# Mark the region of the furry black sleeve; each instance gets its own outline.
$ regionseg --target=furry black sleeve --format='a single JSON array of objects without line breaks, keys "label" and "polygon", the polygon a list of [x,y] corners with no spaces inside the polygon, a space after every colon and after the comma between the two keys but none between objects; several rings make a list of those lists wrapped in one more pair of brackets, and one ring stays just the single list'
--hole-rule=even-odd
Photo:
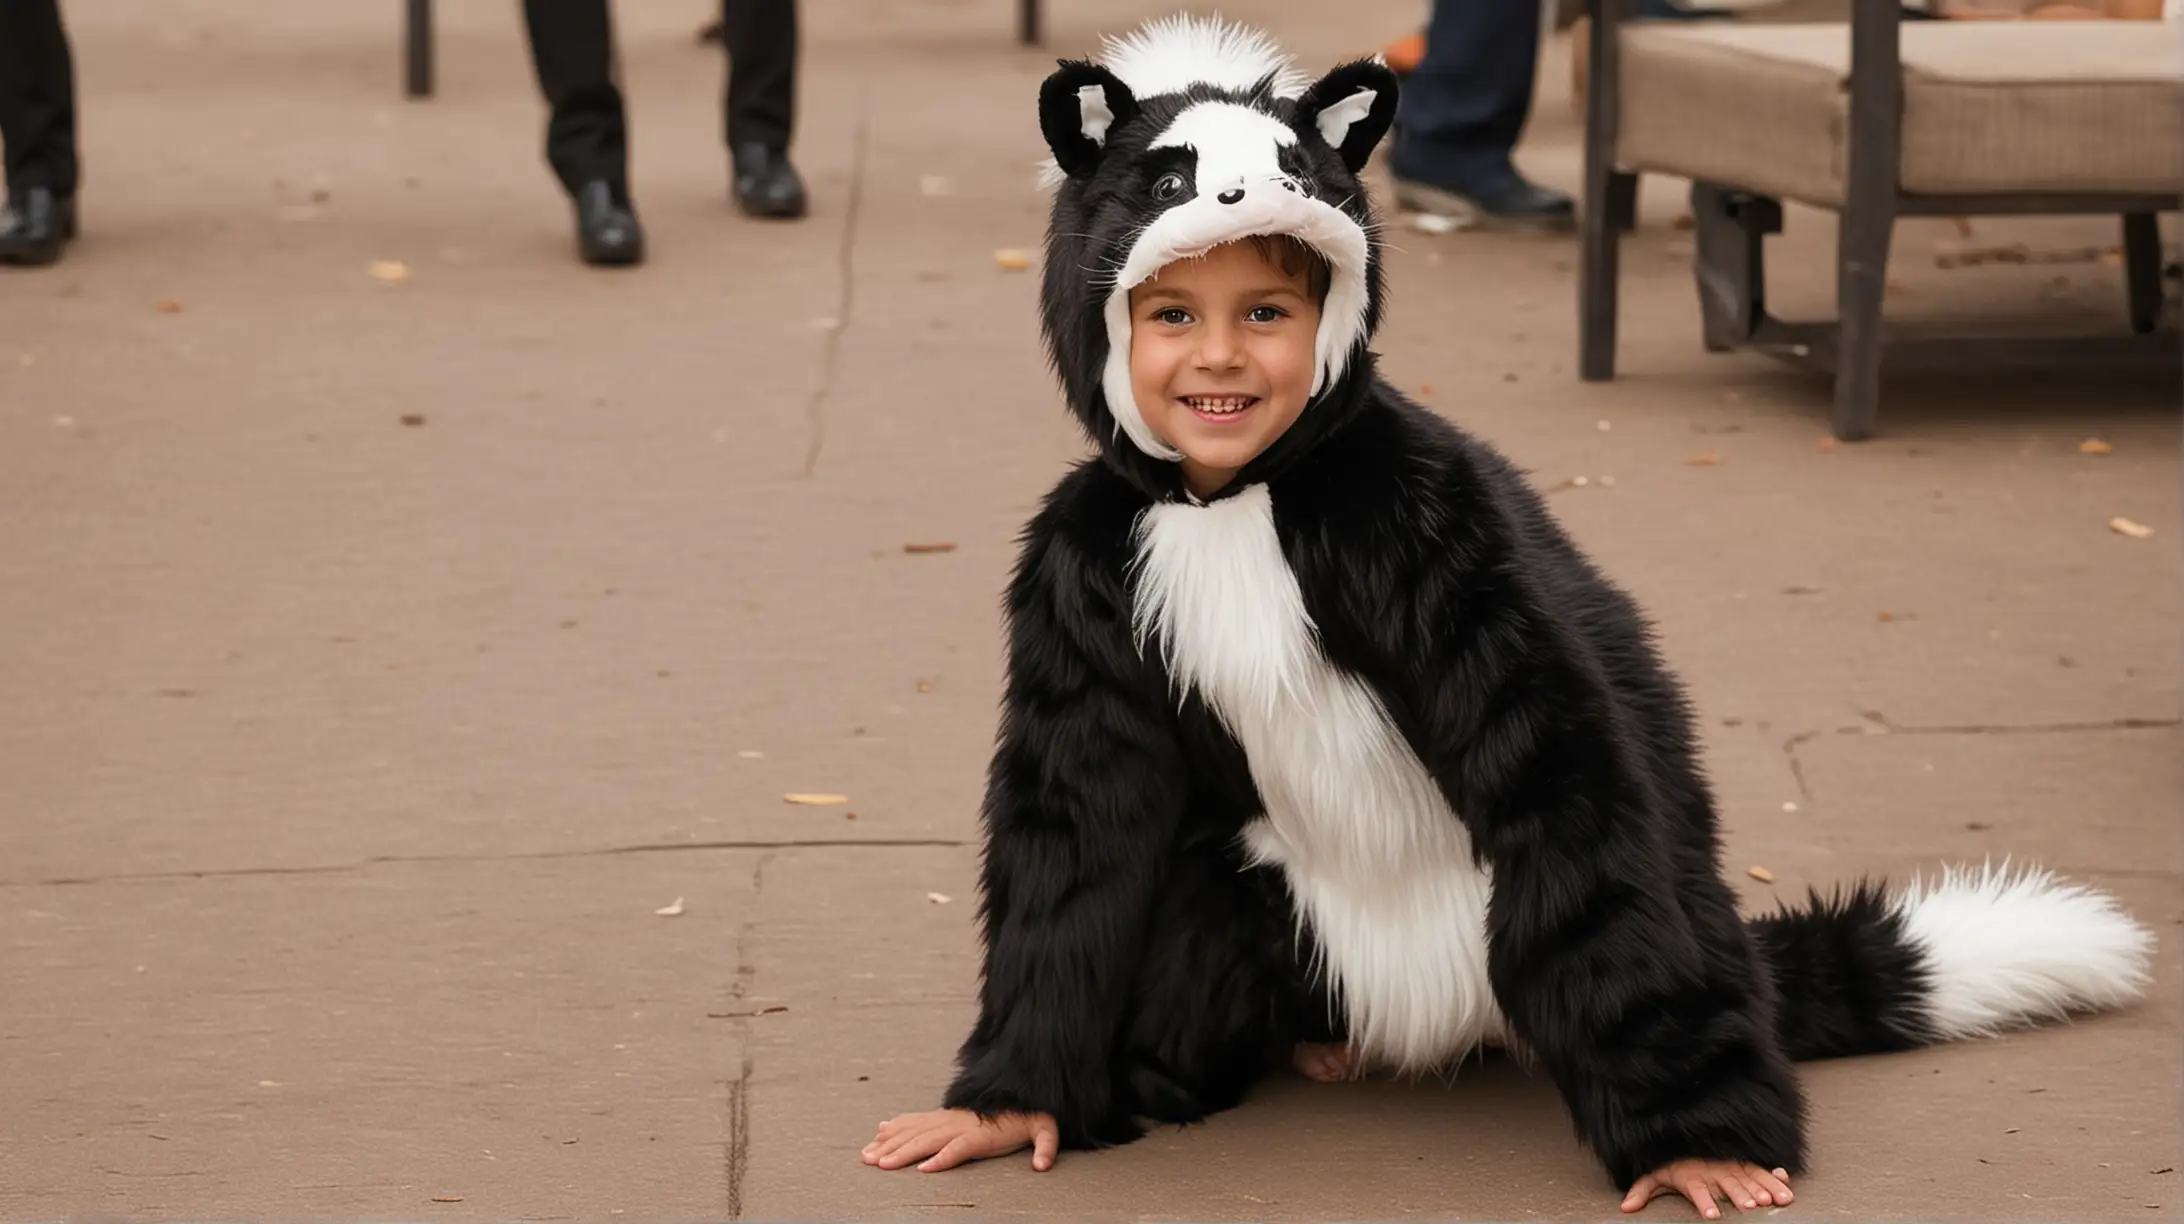
[{"label": "furry black sleeve", "polygon": [[1003,713],[984,806],[986,839],[982,884],[984,969],[979,1020],[962,1050],[945,1105],[979,1112],[1036,1111],[1055,1115],[1064,1146],[1089,1147],[1128,1141],[1139,1133],[1114,1088],[1114,1047],[1163,854],[1179,822],[1189,782],[1164,681],[1135,650],[1124,578],[1130,507],[1104,505],[1097,473],[1081,473],[1058,489],[1028,531],[1006,603],[1009,645]]},{"label": "furry black sleeve", "polygon": [[1465,825],[1491,877],[1488,976],[1511,1032],[1553,1077],[1580,1132],[1621,1186],[1677,1158],[1720,1158],[1800,1170],[1804,1106],[1774,1028],[1772,983],[1715,871],[1710,823],[1679,807],[1706,793],[1680,729],[1687,714],[1636,607],[1592,570],[1508,461],[1385,390],[1383,399],[1322,456],[1321,471],[1292,491],[1296,563],[1320,595],[1315,612],[1331,659],[1367,678]]},{"label": "furry black sleeve", "polygon": [[1484,715],[1463,742],[1450,744],[1435,765],[1465,815],[1495,881],[1489,913],[1489,973],[1512,1030],[1552,1074],[1582,1134],[1622,1187],[1670,1161],[1685,1158],[1740,1160],[1799,1172],[1802,1162],[1802,1104],[1793,1071],[1774,1033],[1765,974],[1728,913],[1726,922],[1698,921],[1663,843],[1671,828],[1655,785],[1645,776],[1629,733],[1589,667],[1551,639],[1518,658],[1486,696]]},{"label": "furry black sleeve", "polygon": [[1438,686],[1418,698],[1430,767],[1469,828],[1494,880],[1489,915],[1489,974],[1511,1029],[1555,1079],[1579,1131],[1622,1186],[1677,1158],[1739,1160],[1800,1171],[1804,1110],[1797,1082],[1775,1032],[1771,986],[1723,887],[1688,887],[1678,863],[1688,855],[1711,864],[1714,847],[1679,847],[1677,839],[1707,836],[1671,806],[1697,788],[1693,763],[1664,749],[1648,724],[1680,718],[1635,607],[1592,573],[1521,485],[1490,470],[1479,472],[1494,494],[1470,509],[1475,536],[1452,554],[1473,559],[1413,588],[1435,603],[1422,623],[1441,627],[1428,651]]}]

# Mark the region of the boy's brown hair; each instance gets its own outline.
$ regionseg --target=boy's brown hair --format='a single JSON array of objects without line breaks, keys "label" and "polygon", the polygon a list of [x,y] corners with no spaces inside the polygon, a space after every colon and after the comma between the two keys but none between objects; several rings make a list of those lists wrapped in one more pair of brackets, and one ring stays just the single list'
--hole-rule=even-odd
[{"label": "boy's brown hair", "polygon": [[1311,246],[1292,234],[1260,234],[1240,240],[1250,245],[1261,258],[1290,278],[1303,278],[1307,288],[1307,294],[1316,305],[1324,305],[1331,283],[1332,269],[1326,258]]}]

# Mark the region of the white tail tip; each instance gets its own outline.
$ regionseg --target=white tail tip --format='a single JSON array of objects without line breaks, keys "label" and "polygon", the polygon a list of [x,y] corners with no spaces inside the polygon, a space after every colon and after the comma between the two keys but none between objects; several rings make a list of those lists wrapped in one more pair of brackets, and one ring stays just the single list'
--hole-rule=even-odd
[{"label": "white tail tip", "polygon": [[2005,865],[1945,869],[1936,883],[1914,880],[1895,903],[1910,944],[1922,954],[1932,987],[1926,1014],[1936,1039],[1950,1040],[1987,1035],[2081,1012],[2113,1008],[2139,999],[2147,988],[2154,937],[2104,892],[2061,881],[2047,871],[2013,870]]}]

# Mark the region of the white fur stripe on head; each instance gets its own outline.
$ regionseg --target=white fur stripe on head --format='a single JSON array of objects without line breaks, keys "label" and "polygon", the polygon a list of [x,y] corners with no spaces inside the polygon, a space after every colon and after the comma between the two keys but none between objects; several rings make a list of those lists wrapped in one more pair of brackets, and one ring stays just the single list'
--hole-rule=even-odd
[{"label": "white fur stripe on head", "polygon": [[1105,39],[1100,61],[1129,87],[1138,99],[1183,91],[1197,83],[1235,90],[1249,90],[1272,73],[1276,98],[1299,98],[1309,83],[1287,54],[1262,32],[1214,18],[1178,15],[1151,22],[1130,34]]},{"label": "white fur stripe on head", "polygon": [[1937,1037],[1946,1040],[1983,1036],[2071,1013],[2109,1008],[2138,998],[2146,988],[2153,937],[2103,892],[2063,882],[2045,871],[2012,870],[2006,865],[1975,870],[1950,868],[1932,884],[1915,880],[1896,902],[1908,942],[1919,952],[1932,984],[1925,1017]]}]

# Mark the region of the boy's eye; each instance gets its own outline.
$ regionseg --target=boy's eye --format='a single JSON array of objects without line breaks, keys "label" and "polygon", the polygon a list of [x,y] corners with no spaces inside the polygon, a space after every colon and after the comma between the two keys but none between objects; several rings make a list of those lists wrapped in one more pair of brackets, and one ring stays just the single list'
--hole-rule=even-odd
[{"label": "boy's eye", "polygon": [[1287,312],[1277,307],[1266,305],[1262,305],[1253,308],[1246,316],[1249,321],[1263,324],[1276,322],[1283,318],[1287,317]]},{"label": "boy's eye", "polygon": [[1155,201],[1164,203],[1172,201],[1181,195],[1186,185],[1184,180],[1180,174],[1171,172],[1162,175],[1154,181],[1150,190],[1152,197]]},{"label": "boy's eye", "polygon": [[1190,320],[1189,313],[1178,307],[1168,307],[1157,311],[1153,317],[1156,321],[1171,326],[1181,326],[1187,324]]}]

